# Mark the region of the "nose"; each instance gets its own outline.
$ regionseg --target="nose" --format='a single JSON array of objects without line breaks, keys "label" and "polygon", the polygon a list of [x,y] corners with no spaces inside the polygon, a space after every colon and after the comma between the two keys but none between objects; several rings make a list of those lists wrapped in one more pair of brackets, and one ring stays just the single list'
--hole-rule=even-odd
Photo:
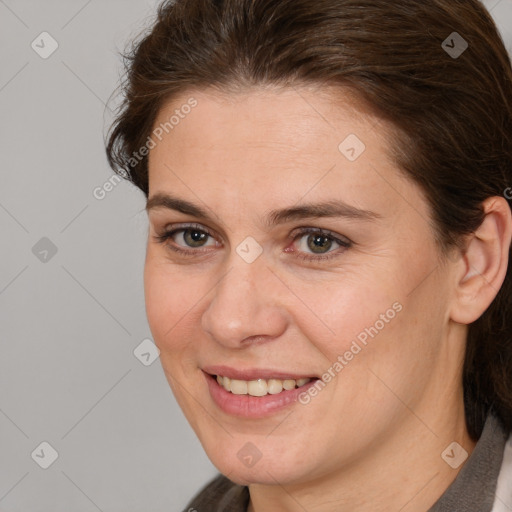
[{"label": "nose", "polygon": [[218,343],[229,348],[241,348],[252,342],[279,337],[285,331],[287,323],[287,316],[279,297],[286,289],[280,281],[267,266],[263,254],[250,264],[244,261],[234,250],[232,256],[229,260],[226,272],[212,291],[211,299],[201,318],[202,328]]}]

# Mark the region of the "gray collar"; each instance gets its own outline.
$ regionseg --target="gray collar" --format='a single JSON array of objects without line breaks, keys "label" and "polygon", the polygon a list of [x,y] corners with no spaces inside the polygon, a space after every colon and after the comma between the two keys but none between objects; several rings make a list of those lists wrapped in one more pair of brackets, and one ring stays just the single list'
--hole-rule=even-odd
[{"label": "gray collar", "polygon": [[508,435],[499,419],[491,412],[487,417],[482,433],[473,451],[452,483],[434,505],[430,508],[428,512],[478,512],[491,512],[494,502],[497,482],[501,467],[505,447]]}]

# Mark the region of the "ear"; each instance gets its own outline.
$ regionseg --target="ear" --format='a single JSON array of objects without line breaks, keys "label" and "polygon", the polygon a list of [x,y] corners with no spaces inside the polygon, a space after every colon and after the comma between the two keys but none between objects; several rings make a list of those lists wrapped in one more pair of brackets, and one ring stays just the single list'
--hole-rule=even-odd
[{"label": "ear", "polygon": [[512,233],[512,213],[507,201],[503,197],[495,196],[486,199],[482,204],[485,213],[485,217],[481,225],[467,238],[466,253],[459,262],[460,266],[456,279],[456,288],[450,316],[453,321],[464,324],[470,324],[479,318],[493,301],[503,283],[507,270]]}]

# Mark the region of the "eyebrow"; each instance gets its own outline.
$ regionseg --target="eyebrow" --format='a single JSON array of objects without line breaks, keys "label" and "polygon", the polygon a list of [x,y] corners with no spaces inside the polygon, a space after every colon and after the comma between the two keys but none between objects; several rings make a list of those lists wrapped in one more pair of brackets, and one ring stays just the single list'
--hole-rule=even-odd
[{"label": "eyebrow", "polygon": [[[383,217],[375,212],[355,207],[340,200],[329,200],[324,202],[314,203],[309,203],[298,206],[294,206],[282,209],[271,210],[266,216],[264,220],[265,224],[269,228],[276,225],[292,221],[311,218],[338,217],[364,221],[374,221]],[[173,196],[169,194],[158,193],[149,198],[145,208],[147,212],[154,209],[161,208],[173,210],[202,219],[214,222],[212,216],[203,208],[193,203]]]}]

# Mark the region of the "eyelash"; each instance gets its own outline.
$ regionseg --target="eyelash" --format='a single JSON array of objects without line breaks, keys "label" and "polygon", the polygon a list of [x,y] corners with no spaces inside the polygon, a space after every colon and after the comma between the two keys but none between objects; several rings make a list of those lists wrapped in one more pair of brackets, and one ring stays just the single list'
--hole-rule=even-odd
[{"label": "eyelash", "polygon": [[[294,231],[289,237],[293,242],[307,234],[318,234],[330,240],[335,242],[345,249],[352,247],[352,242],[348,240],[342,240],[334,236],[332,232],[318,228],[299,228],[299,231]],[[199,225],[195,224],[191,224],[167,231],[162,234],[154,236],[155,241],[159,243],[164,244],[176,234],[176,233],[189,230],[198,231],[214,238],[213,234]],[[307,261],[313,261],[328,260],[341,255],[345,251],[336,251],[327,253],[323,255],[307,255],[303,253],[297,253],[295,257]],[[206,252],[194,249],[188,250],[183,249],[176,245],[166,244],[168,248],[177,253],[187,257],[192,257],[196,256],[198,252]]]}]

